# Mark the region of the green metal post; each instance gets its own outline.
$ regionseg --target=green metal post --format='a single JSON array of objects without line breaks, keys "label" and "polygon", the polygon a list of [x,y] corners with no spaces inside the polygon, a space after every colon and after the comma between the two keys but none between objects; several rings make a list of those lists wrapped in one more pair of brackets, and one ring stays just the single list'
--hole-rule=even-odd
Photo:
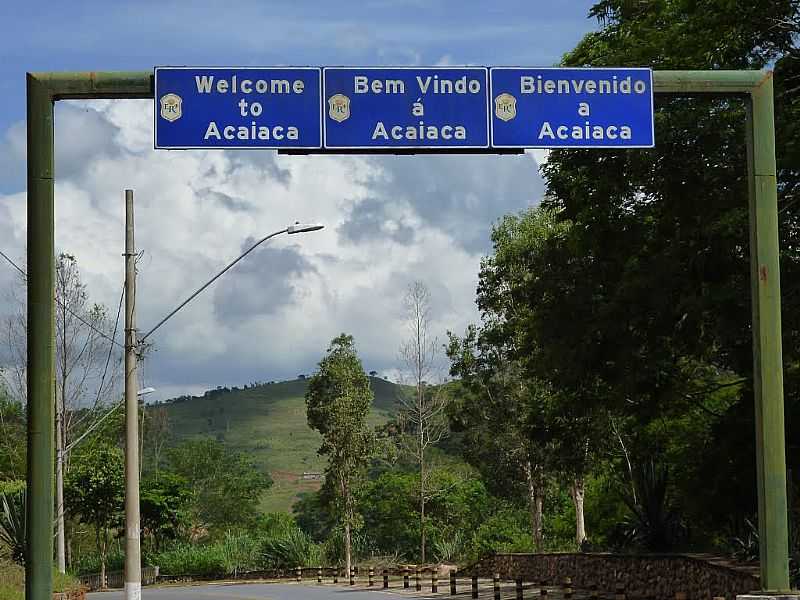
[{"label": "green metal post", "polygon": [[54,375],[54,199],[53,100],[49,89],[34,77],[27,75],[27,165],[28,273],[27,300],[28,338],[27,387],[28,391],[27,490],[26,599],[31,600],[52,600],[53,527]]},{"label": "green metal post", "polygon": [[152,72],[110,73],[27,73],[27,207],[28,229],[27,247],[28,287],[27,385],[28,389],[27,422],[28,471],[27,475],[26,600],[52,600],[53,558],[54,396],[55,353],[54,332],[54,270],[55,266],[54,221],[54,101],[62,99],[103,98],[153,98]]},{"label": "green metal post", "polygon": [[770,73],[752,90],[748,108],[747,133],[750,221],[751,269],[755,407],[761,574],[762,591],[785,592],[790,590],[788,555],[788,533],[781,320],[777,197],[772,77]]}]

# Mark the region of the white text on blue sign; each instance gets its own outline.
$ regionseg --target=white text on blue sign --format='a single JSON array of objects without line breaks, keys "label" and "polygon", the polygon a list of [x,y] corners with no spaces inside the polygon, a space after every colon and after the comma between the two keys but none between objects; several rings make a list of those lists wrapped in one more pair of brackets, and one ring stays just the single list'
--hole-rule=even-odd
[{"label": "white text on blue sign", "polygon": [[322,130],[320,110],[321,96],[321,72],[319,68],[180,68],[164,67],[155,69],[156,121],[156,148],[297,148],[320,149],[322,141]]},{"label": "white text on blue sign", "polygon": [[489,147],[488,98],[488,70],[484,68],[462,67],[380,68],[348,68],[330,67],[323,70],[323,85],[325,101],[325,147],[333,149],[450,148],[485,148]]},{"label": "white text on blue sign", "polygon": [[498,148],[607,147],[652,147],[654,143],[652,70],[636,68],[600,69],[521,68],[496,67],[490,70],[492,97],[492,146]]}]

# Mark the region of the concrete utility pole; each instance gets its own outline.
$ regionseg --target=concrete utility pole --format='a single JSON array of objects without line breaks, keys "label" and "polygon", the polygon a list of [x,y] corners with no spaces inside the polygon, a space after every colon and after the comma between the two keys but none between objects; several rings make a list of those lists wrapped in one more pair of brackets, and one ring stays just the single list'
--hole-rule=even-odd
[{"label": "concrete utility pole", "polygon": [[125,257],[125,397],[126,419],[125,468],[125,559],[124,588],[126,600],[139,600],[141,596],[140,518],[139,493],[138,395],[137,390],[137,341],[135,321],[136,286],[136,258],[134,236],[134,221],[133,190],[125,189],[126,216]]}]

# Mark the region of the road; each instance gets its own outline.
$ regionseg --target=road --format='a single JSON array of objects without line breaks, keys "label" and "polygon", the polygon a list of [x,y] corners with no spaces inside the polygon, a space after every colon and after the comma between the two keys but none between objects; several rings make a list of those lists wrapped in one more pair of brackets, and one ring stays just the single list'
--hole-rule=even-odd
[{"label": "road", "polygon": [[[379,591],[369,591],[363,588],[353,590],[345,587],[270,583],[266,584],[210,584],[176,587],[142,588],[142,600],[398,600],[402,598],[408,599],[411,594],[403,594]],[[122,591],[89,593],[87,597],[91,600],[121,600],[125,597]],[[424,597],[415,595],[416,600]]]}]

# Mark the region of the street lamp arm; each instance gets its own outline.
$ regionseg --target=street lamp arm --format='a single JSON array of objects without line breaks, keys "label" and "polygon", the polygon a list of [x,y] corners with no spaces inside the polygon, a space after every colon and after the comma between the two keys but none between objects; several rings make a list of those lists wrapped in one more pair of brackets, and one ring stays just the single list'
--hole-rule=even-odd
[{"label": "street lamp arm", "polygon": [[270,234],[260,239],[251,246],[243,253],[225,267],[212,278],[168,314],[143,336],[138,340],[141,345],[148,337],[158,329],[180,310],[190,302],[207,288],[220,277],[261,244],[272,238],[281,234],[289,232],[288,227],[279,231]]}]

